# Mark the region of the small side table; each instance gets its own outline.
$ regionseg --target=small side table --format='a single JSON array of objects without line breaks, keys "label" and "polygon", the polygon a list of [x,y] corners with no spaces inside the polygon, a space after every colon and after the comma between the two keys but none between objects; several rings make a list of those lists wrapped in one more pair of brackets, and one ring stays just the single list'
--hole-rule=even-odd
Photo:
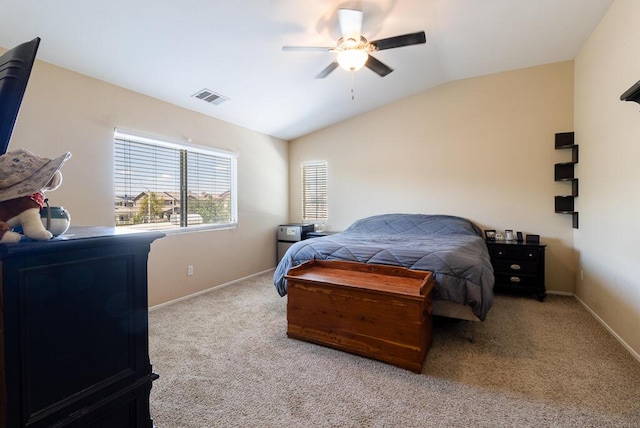
[{"label": "small side table", "polygon": [[537,296],[538,300],[543,301],[546,296],[545,279],[545,244],[510,241],[486,241],[495,275],[495,290],[500,291],[509,291],[533,293]]}]

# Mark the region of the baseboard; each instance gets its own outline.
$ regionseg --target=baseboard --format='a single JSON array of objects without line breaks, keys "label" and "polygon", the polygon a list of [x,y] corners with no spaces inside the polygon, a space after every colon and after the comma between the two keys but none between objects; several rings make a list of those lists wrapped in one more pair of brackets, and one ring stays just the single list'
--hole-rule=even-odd
[{"label": "baseboard", "polygon": [[634,358],[640,362],[640,354],[633,349],[602,319],[583,301],[579,297],[573,293],[560,291],[553,291],[547,290],[547,294],[566,296],[573,296],[594,318],[616,339]]},{"label": "baseboard", "polygon": [[546,294],[558,295],[565,296],[574,296],[574,294],[570,292],[559,291],[548,290],[547,289]]},{"label": "baseboard", "polygon": [[581,303],[586,310],[611,334],[615,339],[619,341],[622,345],[634,358],[640,362],[640,354],[633,349],[602,319],[583,301],[576,295],[574,295],[577,301]]},{"label": "baseboard", "polygon": [[222,284],[185,296],[163,303],[149,307],[150,312],[164,307],[172,305],[179,302],[197,297],[215,290],[217,290],[234,284],[263,274],[275,270],[275,268],[272,268],[244,277]]}]

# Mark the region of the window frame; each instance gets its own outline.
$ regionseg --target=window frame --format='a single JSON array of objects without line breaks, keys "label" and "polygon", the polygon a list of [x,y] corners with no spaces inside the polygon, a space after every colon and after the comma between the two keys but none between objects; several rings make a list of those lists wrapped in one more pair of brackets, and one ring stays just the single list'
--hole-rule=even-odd
[{"label": "window frame", "polygon": [[[113,186],[113,213],[114,225],[116,221],[116,207],[118,198],[116,186],[117,165],[116,150],[116,139],[141,143],[179,151],[183,150],[189,153],[199,153],[204,155],[224,158],[229,160],[230,164],[230,221],[226,222],[182,226],[183,219],[179,220],[181,224],[174,227],[147,227],[135,225],[118,225],[114,227],[131,230],[158,230],[168,234],[181,233],[191,233],[201,231],[236,228],[238,227],[238,213],[237,180],[238,168],[237,163],[238,153],[211,147],[197,145],[190,143],[175,142],[164,138],[116,128],[113,135],[113,149],[114,157],[113,164],[114,168],[112,180]],[[150,190],[151,194],[160,192],[160,189]],[[183,193],[183,188],[178,190]]]}]

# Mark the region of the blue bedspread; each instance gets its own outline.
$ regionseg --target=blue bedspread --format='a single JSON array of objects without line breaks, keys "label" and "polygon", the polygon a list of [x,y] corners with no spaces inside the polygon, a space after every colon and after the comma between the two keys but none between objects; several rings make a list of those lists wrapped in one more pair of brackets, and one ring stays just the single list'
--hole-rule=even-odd
[{"label": "blue bedspread", "polygon": [[277,266],[274,276],[274,285],[281,296],[286,295],[286,281],[284,277],[289,269],[311,259],[340,260],[399,266],[417,270],[433,271],[436,283],[434,299],[448,300],[456,303],[470,305],[478,318],[484,320],[493,302],[493,292],[494,276],[487,248],[480,229],[470,221],[459,217],[444,215],[403,214],[384,214],[358,220],[343,232],[327,236],[300,241],[292,245]]}]

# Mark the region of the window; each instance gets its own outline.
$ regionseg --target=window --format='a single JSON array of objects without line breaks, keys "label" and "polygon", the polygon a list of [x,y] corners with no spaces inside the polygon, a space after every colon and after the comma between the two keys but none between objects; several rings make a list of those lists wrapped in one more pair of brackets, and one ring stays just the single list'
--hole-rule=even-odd
[{"label": "window", "polygon": [[115,160],[114,186],[115,190],[114,206],[116,226],[144,229],[171,229],[205,227],[228,227],[237,225],[237,207],[236,182],[237,156],[233,153],[181,145],[123,133],[116,131],[114,136]]},{"label": "window", "polygon": [[303,220],[318,220],[327,221],[327,162],[310,162],[302,165],[302,186]]}]

